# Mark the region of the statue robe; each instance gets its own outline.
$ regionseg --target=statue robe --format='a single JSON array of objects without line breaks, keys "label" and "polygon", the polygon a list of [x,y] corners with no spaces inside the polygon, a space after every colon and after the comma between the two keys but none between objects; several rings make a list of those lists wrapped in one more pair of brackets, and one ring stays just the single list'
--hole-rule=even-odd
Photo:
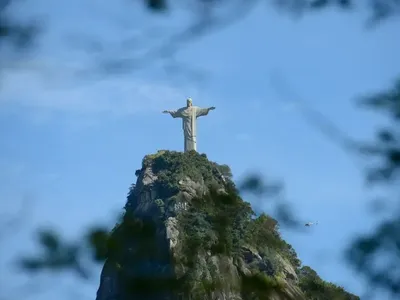
[{"label": "statue robe", "polygon": [[175,111],[171,111],[170,113],[173,118],[182,118],[182,123],[184,135],[184,151],[186,152],[192,150],[197,151],[197,142],[196,138],[197,128],[196,129],[197,118],[201,116],[206,116],[210,110],[209,108],[202,108],[195,106],[191,106],[189,107],[184,107],[179,109]]}]

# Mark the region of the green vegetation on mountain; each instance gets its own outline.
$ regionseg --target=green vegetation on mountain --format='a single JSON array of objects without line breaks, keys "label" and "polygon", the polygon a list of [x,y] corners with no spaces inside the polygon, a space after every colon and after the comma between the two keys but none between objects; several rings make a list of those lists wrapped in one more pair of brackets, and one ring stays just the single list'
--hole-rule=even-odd
[{"label": "green vegetation on mountain", "polygon": [[[281,238],[277,221],[266,214],[255,215],[249,203],[239,197],[239,192],[232,180],[232,175],[228,166],[210,162],[204,154],[199,154],[193,151],[185,153],[166,151],[160,151],[153,155],[148,155],[143,159],[142,168],[135,173],[139,177],[149,168],[155,179],[151,188],[156,192],[157,198],[154,203],[158,210],[157,217],[145,218],[137,216],[133,213],[134,208],[127,209],[120,223],[115,227],[108,242],[108,257],[118,265],[120,272],[124,273],[124,268],[128,269],[133,260],[142,260],[150,257],[167,259],[168,254],[162,251],[155,237],[161,225],[165,224],[167,216],[167,202],[179,203],[179,194],[186,179],[194,183],[200,183],[205,192],[190,199],[188,207],[176,213],[176,218],[179,229],[179,242],[175,250],[174,264],[182,266],[185,276],[173,279],[167,278],[132,278],[131,287],[139,287],[143,290],[146,286],[153,291],[157,288],[183,290],[191,295],[192,299],[206,299],[214,291],[224,286],[240,292],[242,299],[270,299],[270,295],[288,297],[288,285],[297,286],[304,293],[305,299],[332,300],[355,300],[360,298],[346,292],[343,288],[324,281],[309,267],[302,267],[301,262],[293,248]],[[239,274],[240,282],[234,284],[229,281],[231,277],[215,269],[210,271],[210,267],[206,257],[218,257],[220,266],[224,264],[228,273],[232,264]],[[127,258],[126,250],[128,241],[136,240],[139,246],[136,251]],[[244,263],[246,251],[261,258]],[[128,196],[128,202],[137,197],[134,186]],[[291,277],[287,276],[287,268],[295,270]],[[266,266],[264,270],[259,266],[262,262]],[[245,269],[239,266],[246,264]],[[211,274],[207,279],[206,272]]]}]

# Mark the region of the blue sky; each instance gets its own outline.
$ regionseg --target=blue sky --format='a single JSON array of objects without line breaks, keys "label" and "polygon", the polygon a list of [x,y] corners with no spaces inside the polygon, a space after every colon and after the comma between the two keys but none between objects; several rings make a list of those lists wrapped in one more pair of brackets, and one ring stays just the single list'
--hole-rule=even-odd
[{"label": "blue sky", "polygon": [[[382,120],[373,114],[356,108],[354,101],[357,97],[389,86],[399,73],[400,63],[395,54],[400,52],[400,39],[395,39],[400,23],[394,21],[372,30],[365,30],[362,15],[329,13],[308,16],[304,20],[294,21],[261,6],[242,20],[227,29],[189,43],[175,56],[176,60],[197,70],[204,70],[205,80],[195,81],[186,74],[173,75],[164,71],[162,62],[158,61],[139,71],[102,78],[77,79],[72,72],[92,65],[96,54],[75,50],[79,43],[78,34],[95,37],[106,44],[106,57],[133,57],[141,54],[142,49],[118,50],[117,42],[135,36],[140,40],[139,48],[148,49],[187,24],[187,16],[180,15],[160,18],[150,17],[135,6],[109,5],[110,1],[70,1],[66,4],[43,0],[26,2],[20,12],[29,15],[46,15],[48,29],[42,37],[40,47],[18,68],[8,72],[3,79],[0,104],[0,211],[23,215],[24,227],[10,238],[1,263],[6,265],[17,253],[34,250],[31,235],[33,226],[55,226],[70,238],[76,237],[83,226],[99,222],[110,223],[123,206],[129,186],[136,180],[134,173],[140,166],[143,156],[161,149],[183,150],[181,123],[159,112],[184,106],[186,96],[193,96],[195,105],[218,107],[208,116],[199,120],[198,133],[198,151],[206,153],[211,160],[230,165],[237,180],[255,169],[268,177],[284,180],[288,197],[294,209],[302,219],[321,222],[304,235],[283,230],[283,235],[295,248],[304,264],[312,266],[323,278],[344,286],[352,292],[361,293],[365,285],[342,261],[342,250],[356,233],[369,231],[378,220],[366,210],[366,201],[372,195],[363,182],[363,162],[355,159],[305,121],[296,103],[301,100],[322,113],[349,135],[358,139],[369,139]],[[83,298],[94,298],[98,283],[99,268],[95,268],[93,281],[77,284],[70,275],[54,277],[47,274],[40,276],[46,291],[36,298],[52,299],[67,291],[79,292]],[[269,78],[275,73],[280,73],[296,92],[299,99],[283,99]],[[15,274],[9,287],[13,289],[28,279]]]}]

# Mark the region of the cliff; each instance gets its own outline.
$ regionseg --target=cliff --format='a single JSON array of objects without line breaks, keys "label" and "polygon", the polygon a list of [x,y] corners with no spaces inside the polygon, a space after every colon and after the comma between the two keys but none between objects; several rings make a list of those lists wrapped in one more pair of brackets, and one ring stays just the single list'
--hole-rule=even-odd
[{"label": "cliff", "polygon": [[96,300],[117,300],[148,299],[155,300],[196,299],[231,300],[282,299],[355,300],[360,298],[348,293],[339,287],[324,281],[309,267],[301,267],[301,263],[292,247],[282,240],[277,229],[277,222],[267,215],[255,216],[249,204],[241,199],[232,181],[229,167],[210,162],[204,154],[200,155],[194,151],[185,153],[165,151],[160,151],[153,155],[147,155],[143,160],[141,169],[136,171],[137,181],[131,188],[128,195],[124,215],[112,231],[108,246],[108,255],[102,271]]}]

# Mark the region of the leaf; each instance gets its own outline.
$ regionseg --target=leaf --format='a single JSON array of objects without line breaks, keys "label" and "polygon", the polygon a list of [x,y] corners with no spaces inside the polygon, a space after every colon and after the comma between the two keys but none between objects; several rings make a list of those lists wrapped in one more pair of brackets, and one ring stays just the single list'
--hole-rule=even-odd
[{"label": "leaf", "polygon": [[316,0],[312,2],[309,5],[310,8],[313,9],[320,9],[324,8],[329,4],[329,0]]},{"label": "leaf", "polygon": [[257,191],[261,189],[263,184],[261,179],[259,176],[255,175],[251,175],[246,178],[241,185],[241,187],[240,189],[244,191]]},{"label": "leaf", "polygon": [[155,12],[165,11],[168,7],[167,8],[167,4],[166,0],[146,0],[147,7],[151,10]]},{"label": "leaf", "polygon": [[278,203],[276,207],[276,212],[277,218],[282,224],[283,225],[288,227],[295,228],[300,226],[300,222],[296,219],[295,215],[289,205],[285,203]]},{"label": "leaf", "polygon": [[388,152],[388,158],[390,162],[391,163],[393,168],[399,168],[400,166],[400,149],[390,149]]},{"label": "leaf", "polygon": [[277,182],[265,183],[264,182],[259,175],[249,175],[242,183],[239,189],[245,192],[250,192],[258,195],[271,196],[277,196],[281,192],[283,188],[282,184],[281,184]]},{"label": "leaf", "polygon": [[56,233],[55,233],[51,231],[41,231],[43,232],[39,232],[39,242],[42,246],[46,248],[47,251],[54,252],[58,251],[60,248],[61,243],[59,238]]},{"label": "leaf", "polygon": [[378,132],[378,136],[379,140],[380,140],[385,143],[390,143],[395,141],[395,138],[392,133],[387,130],[388,129],[384,129]]},{"label": "leaf", "polygon": [[108,249],[107,248],[108,243],[109,239],[109,235],[107,230],[102,228],[97,228],[89,231],[88,237],[88,241],[93,250],[93,256],[96,261],[102,261],[107,258]]},{"label": "leaf", "polygon": [[45,264],[44,265],[43,261],[35,258],[22,258],[19,262],[20,267],[25,270],[29,272],[36,272],[43,268]]},{"label": "leaf", "polygon": [[338,3],[341,8],[346,9],[352,8],[353,2],[350,0],[338,0]]},{"label": "leaf", "polygon": [[368,172],[366,180],[367,178],[368,183],[376,182],[380,182],[389,181],[392,177],[394,172],[393,168],[383,167],[381,168],[373,169]]}]

